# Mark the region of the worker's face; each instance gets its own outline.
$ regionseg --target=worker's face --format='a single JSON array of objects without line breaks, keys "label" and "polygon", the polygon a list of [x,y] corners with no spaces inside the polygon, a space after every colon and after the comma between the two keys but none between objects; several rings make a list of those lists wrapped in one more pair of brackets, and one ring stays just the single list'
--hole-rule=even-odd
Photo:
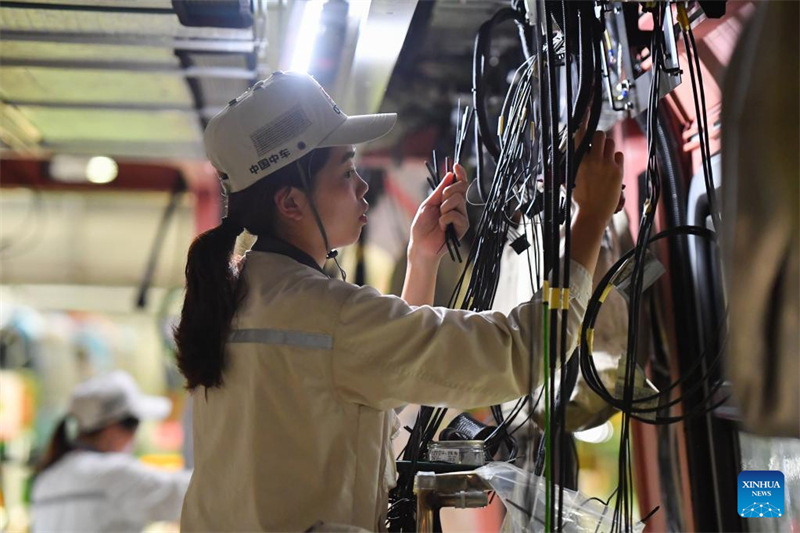
[{"label": "worker's face", "polygon": [[366,212],[369,206],[364,198],[369,186],[355,171],[354,160],[355,151],[353,146],[332,147],[327,164],[319,171],[314,192],[314,201],[325,228],[330,248],[336,248],[356,243],[366,222]]},{"label": "worker's face", "polygon": [[135,430],[125,427],[121,424],[113,424],[103,429],[93,444],[101,451],[106,452],[133,453],[135,438]]}]

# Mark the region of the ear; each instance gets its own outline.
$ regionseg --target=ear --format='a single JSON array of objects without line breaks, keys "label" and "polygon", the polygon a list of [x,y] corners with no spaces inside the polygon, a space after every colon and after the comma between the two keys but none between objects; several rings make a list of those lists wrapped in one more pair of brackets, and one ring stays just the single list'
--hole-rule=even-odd
[{"label": "ear", "polygon": [[286,186],[278,190],[274,196],[274,200],[278,213],[285,218],[296,221],[302,220],[305,212],[305,208],[307,204],[307,199],[305,195],[300,189],[290,186]]}]

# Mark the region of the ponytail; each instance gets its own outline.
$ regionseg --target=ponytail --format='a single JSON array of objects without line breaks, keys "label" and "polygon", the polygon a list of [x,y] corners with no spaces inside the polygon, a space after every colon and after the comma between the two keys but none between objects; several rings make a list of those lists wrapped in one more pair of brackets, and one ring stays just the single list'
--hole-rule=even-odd
[{"label": "ponytail", "polygon": [[222,385],[225,364],[224,349],[237,303],[238,269],[232,261],[232,255],[237,236],[242,232],[242,228],[226,217],[220,225],[198,236],[189,248],[186,269],[186,293],[180,322],[175,331],[175,339],[177,346],[177,365],[187,380],[187,389],[192,390],[198,386],[209,388]]},{"label": "ponytail", "polygon": [[52,437],[47,450],[39,465],[37,467],[34,475],[38,475],[62,459],[66,454],[74,449],[74,447],[68,438],[67,431],[68,417],[66,415],[58,425]]}]

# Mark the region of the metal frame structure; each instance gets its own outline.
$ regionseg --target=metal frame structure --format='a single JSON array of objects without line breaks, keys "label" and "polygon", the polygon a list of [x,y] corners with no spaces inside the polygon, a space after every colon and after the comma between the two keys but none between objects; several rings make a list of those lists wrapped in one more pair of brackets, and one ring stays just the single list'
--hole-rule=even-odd
[{"label": "metal frame structure", "polygon": [[467,508],[478,508],[487,506],[489,502],[488,493],[492,490],[490,486],[474,472],[454,472],[438,474],[431,472],[420,472],[415,476],[414,485],[414,492],[417,497],[417,530],[421,533],[433,533],[436,514],[442,507]]}]

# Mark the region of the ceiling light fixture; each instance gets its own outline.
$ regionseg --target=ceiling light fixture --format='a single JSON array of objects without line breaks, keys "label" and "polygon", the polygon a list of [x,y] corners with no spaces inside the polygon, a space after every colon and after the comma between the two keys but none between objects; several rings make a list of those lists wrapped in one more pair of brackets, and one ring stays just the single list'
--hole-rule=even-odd
[{"label": "ceiling light fixture", "polygon": [[89,182],[96,184],[104,184],[109,183],[118,177],[118,165],[113,159],[103,156],[97,156],[90,159],[86,167],[86,177]]},{"label": "ceiling light fixture", "polygon": [[60,182],[77,184],[89,182],[96,184],[105,184],[114,180],[118,174],[118,165],[112,158],[101,156],[92,157],[66,154],[55,154],[49,164],[49,174],[52,179]]},{"label": "ceiling light fixture", "polygon": [[307,72],[309,68],[316,41],[320,26],[320,21],[324,0],[309,0],[303,3],[303,9],[300,27],[296,33],[294,49],[290,66],[291,71]]},{"label": "ceiling light fixture", "polygon": [[355,56],[363,60],[371,61],[397,57],[403,45],[408,30],[405,26],[398,24],[389,17],[384,18],[362,25]]}]

